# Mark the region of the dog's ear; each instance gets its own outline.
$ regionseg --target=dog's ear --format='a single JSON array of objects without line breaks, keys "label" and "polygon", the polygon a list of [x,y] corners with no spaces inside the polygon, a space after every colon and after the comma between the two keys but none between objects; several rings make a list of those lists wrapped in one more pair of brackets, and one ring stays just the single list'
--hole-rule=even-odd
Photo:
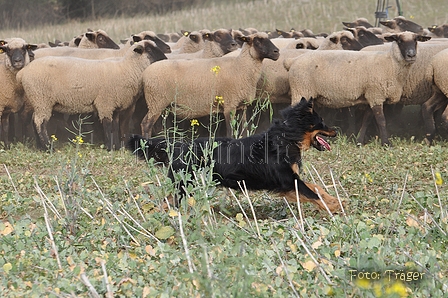
[{"label": "dog's ear", "polygon": [[308,106],[309,106],[311,111],[313,111],[314,103],[314,99],[311,97],[308,101]]}]

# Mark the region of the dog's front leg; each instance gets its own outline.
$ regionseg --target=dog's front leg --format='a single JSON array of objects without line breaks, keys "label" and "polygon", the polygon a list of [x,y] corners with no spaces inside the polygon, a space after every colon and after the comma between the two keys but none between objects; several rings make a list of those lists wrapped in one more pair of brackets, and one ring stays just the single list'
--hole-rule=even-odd
[{"label": "dog's front leg", "polygon": [[[315,184],[311,183],[304,182],[298,179],[299,196],[300,202],[310,202],[317,205],[321,209],[326,210],[324,203],[321,201],[323,200],[327,206],[329,210],[333,213],[340,211],[340,207],[338,199],[334,197],[329,194],[321,187]],[[296,191],[291,191],[284,194],[287,201],[292,202],[297,202]],[[319,198],[318,193],[322,199]]]}]

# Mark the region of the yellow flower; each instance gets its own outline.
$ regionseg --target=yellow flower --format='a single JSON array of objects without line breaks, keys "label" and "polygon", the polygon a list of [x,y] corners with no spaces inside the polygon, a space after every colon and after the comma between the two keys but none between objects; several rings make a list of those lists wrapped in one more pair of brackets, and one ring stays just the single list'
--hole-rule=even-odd
[{"label": "yellow flower", "polygon": [[370,289],[371,285],[370,281],[367,279],[356,279],[355,284],[359,287],[363,289]]},{"label": "yellow flower", "polygon": [[211,68],[211,71],[216,75],[217,75],[221,68],[219,67],[221,66],[215,66]]},{"label": "yellow flower", "polygon": [[83,138],[81,137],[83,136],[76,136],[75,139],[72,139],[72,142],[76,144],[83,144],[84,142]]},{"label": "yellow flower", "polygon": [[215,101],[216,101],[218,105],[220,105],[224,104],[224,100],[222,96],[217,96],[219,95],[215,96]]},{"label": "yellow flower", "polygon": [[58,140],[56,136],[54,135],[55,134],[51,135],[51,138],[53,142]]},{"label": "yellow flower", "polygon": [[366,173],[365,176],[366,180],[370,183],[374,182],[373,181],[372,176],[371,178],[370,174]]},{"label": "yellow flower", "polygon": [[197,126],[199,126],[199,121],[196,119],[192,119],[191,121],[190,119],[190,124],[192,127]]},{"label": "yellow flower", "polygon": [[401,297],[407,297],[408,295],[406,288],[406,286],[401,282],[397,281],[387,287],[386,286],[385,293],[389,295],[396,294],[398,294],[400,298]]},{"label": "yellow flower", "polygon": [[443,180],[441,176],[440,172],[436,172],[435,175],[435,181],[438,186],[441,186],[443,184]]}]

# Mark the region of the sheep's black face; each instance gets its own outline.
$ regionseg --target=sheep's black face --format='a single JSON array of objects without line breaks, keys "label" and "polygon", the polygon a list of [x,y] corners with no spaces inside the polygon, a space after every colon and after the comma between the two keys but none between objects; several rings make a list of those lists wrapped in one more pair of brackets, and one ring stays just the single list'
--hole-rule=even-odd
[{"label": "sheep's black face", "polygon": [[8,58],[9,58],[11,66],[15,69],[18,70],[22,69],[25,65],[26,63],[26,59],[27,51],[26,46],[19,48],[10,49],[9,47],[5,46],[4,45],[3,49],[6,53]]},{"label": "sheep's black face", "polygon": [[256,37],[254,37],[252,43],[253,41],[253,46],[256,51],[257,51],[258,55],[259,58],[262,59],[266,58],[271,59],[275,61],[279,58],[280,55],[279,50],[268,38]]},{"label": "sheep's black face", "polygon": [[217,42],[219,43],[220,47],[224,54],[226,54],[235,50],[239,47],[237,43],[233,38],[230,31],[226,31],[218,30],[213,33],[213,39]]},{"label": "sheep's black face", "polygon": [[144,40],[150,40],[154,42],[157,46],[157,47],[161,49],[163,53],[171,53],[171,49],[169,45],[165,43],[162,39],[156,36],[146,35],[145,34]]},{"label": "sheep's black face", "polygon": [[164,53],[161,49],[156,46],[153,45],[148,42],[145,45],[145,51],[147,55],[147,57],[150,61],[152,63],[162,60],[168,59]]}]

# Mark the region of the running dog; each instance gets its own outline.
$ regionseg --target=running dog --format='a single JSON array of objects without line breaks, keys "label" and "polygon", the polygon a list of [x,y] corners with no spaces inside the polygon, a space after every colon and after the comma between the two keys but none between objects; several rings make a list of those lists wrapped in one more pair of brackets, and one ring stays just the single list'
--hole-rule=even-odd
[{"label": "running dog", "polygon": [[[137,135],[131,136],[126,147],[142,159],[151,159],[169,165],[169,177],[173,180],[174,172],[181,171],[192,172],[199,167],[209,166],[213,171],[213,179],[223,186],[235,189],[240,189],[240,184],[244,181],[245,187],[249,190],[267,190],[284,197],[290,202],[297,202],[296,189],[295,185],[297,180],[299,200],[316,204],[319,208],[324,209],[326,204],[330,211],[335,212],[341,208],[338,199],[328,194],[318,185],[302,181],[299,176],[301,164],[301,151],[313,147],[320,151],[331,150],[330,146],[324,137],[333,137],[337,134],[335,129],[326,126],[322,118],[313,110],[313,99],[307,100],[303,97],[300,102],[287,108],[281,112],[283,120],[274,120],[271,126],[266,132],[239,139],[225,138],[216,138],[212,141],[208,138],[198,138],[191,141],[174,142],[170,144],[163,138],[146,139]],[[181,194],[183,188],[180,184]],[[203,150],[208,146],[209,150]]]}]

